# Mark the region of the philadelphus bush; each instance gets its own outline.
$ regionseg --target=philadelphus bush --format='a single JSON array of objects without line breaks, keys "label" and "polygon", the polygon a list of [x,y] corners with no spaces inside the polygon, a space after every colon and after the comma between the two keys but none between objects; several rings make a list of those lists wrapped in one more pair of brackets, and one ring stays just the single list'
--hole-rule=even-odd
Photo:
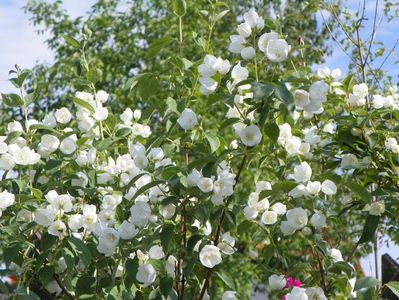
[{"label": "philadelphus bush", "polygon": [[[18,285],[12,293],[34,297],[73,299],[247,299],[253,282],[266,284],[270,299],[302,300],[313,299],[351,299],[362,287],[371,288],[380,285],[376,279],[358,280],[354,266],[357,250],[372,239],[379,225],[380,230],[397,211],[392,200],[397,193],[398,159],[397,120],[399,116],[399,96],[394,88],[387,89],[386,96],[374,95],[365,83],[356,84],[353,75],[340,81],[341,72],[323,67],[313,74],[308,67],[290,69],[299,50],[287,43],[276,22],[266,20],[250,9],[232,36],[223,57],[215,57],[206,45],[203,59],[197,62],[181,57],[183,63],[162,86],[168,94],[166,104],[158,98],[150,114],[143,105],[127,108],[119,115],[112,111],[112,101],[106,91],[95,90],[100,71],[84,63],[86,78],[80,78],[86,88],[68,96],[72,101],[36,120],[28,118],[33,96],[23,92],[23,81],[27,71],[18,69],[12,80],[22,94],[2,94],[3,104],[21,110],[25,118],[5,124],[0,141],[0,168],[2,172],[0,199],[2,260],[6,268],[5,273],[18,275]],[[135,77],[128,88],[151,92],[154,82],[146,75]],[[269,67],[276,72],[274,78],[263,76]],[[67,38],[69,44],[80,47],[80,42]],[[183,14],[177,6],[176,13],[182,22]],[[217,118],[216,123],[209,123],[208,119]],[[218,124],[216,129],[207,124]]]}]

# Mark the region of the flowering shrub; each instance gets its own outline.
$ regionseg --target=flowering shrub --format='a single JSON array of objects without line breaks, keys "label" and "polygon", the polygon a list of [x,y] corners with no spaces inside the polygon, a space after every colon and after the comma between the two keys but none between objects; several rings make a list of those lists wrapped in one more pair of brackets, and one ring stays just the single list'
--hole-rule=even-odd
[{"label": "flowering shrub", "polygon": [[[112,112],[112,100],[105,91],[95,89],[101,71],[87,63],[82,43],[66,36],[68,44],[81,50],[85,78],[78,78],[86,89],[68,97],[73,101],[46,115],[41,121],[28,118],[35,95],[25,93],[22,87],[28,71],[17,69],[12,80],[21,94],[2,94],[3,104],[23,111],[24,120],[14,120],[6,125],[0,143],[0,167],[3,171],[0,197],[2,256],[8,273],[19,276],[15,294],[45,297],[59,297],[73,299],[144,299],[247,299],[252,281],[267,283],[271,299],[349,299],[360,289],[379,287],[381,282],[370,277],[359,279],[354,266],[359,249],[372,240],[377,229],[383,230],[397,212],[394,199],[397,194],[399,146],[397,140],[399,96],[395,88],[386,89],[386,96],[372,94],[365,83],[356,83],[352,74],[340,81],[341,71],[321,68],[314,75],[307,66],[295,66],[290,57],[300,56],[300,48],[289,46],[275,21],[265,20],[251,9],[230,37],[229,52],[222,59],[206,52],[201,62],[192,62],[181,53],[169,77],[142,74],[126,82],[128,88],[150,96],[158,79],[169,96],[150,111],[136,107],[126,108],[120,115]],[[181,23],[185,5],[177,5],[173,8]],[[251,265],[250,272],[241,273],[240,264]],[[274,77],[263,76],[266,70],[276,70]],[[343,247],[344,257],[338,248],[347,237]],[[178,43],[183,43],[182,26]],[[223,18],[223,12],[210,18]]]}]

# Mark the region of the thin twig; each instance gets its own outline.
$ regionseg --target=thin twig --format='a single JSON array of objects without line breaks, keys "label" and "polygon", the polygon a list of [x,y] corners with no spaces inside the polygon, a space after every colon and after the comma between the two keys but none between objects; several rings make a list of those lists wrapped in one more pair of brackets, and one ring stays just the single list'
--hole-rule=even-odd
[{"label": "thin twig", "polygon": [[[219,241],[221,229],[222,227],[226,211],[230,203],[233,198],[232,194],[227,200],[225,203],[216,231],[213,242],[214,242],[214,245],[217,245]],[[209,286],[211,275],[213,270],[209,268],[206,274],[205,281],[200,293],[198,300],[202,300],[205,293]],[[244,154],[244,156],[239,167],[239,169],[235,178],[235,182],[234,189],[236,187],[245,164],[247,158],[247,154]]]}]

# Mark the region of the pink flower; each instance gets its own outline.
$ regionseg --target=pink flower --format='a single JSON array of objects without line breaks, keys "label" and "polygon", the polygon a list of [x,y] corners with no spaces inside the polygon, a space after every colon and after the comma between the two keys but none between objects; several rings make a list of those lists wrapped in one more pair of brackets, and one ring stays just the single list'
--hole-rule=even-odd
[{"label": "pink flower", "polygon": [[286,296],[282,296],[281,299],[282,300],[286,300]]},{"label": "pink flower", "polygon": [[294,287],[299,287],[303,284],[298,280],[291,278],[293,277],[289,277],[288,276],[287,281],[285,288]]}]

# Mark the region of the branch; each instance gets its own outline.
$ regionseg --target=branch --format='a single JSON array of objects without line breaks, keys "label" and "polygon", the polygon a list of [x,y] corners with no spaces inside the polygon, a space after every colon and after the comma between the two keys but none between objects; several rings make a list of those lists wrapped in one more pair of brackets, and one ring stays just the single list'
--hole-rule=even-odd
[{"label": "branch", "polygon": [[[217,245],[219,241],[220,235],[221,230],[225,216],[226,211],[233,198],[232,194],[227,200],[225,203],[215,234],[213,242],[214,242],[214,245]],[[204,284],[201,290],[198,300],[202,300],[204,295],[206,291],[209,286],[212,270],[213,269],[209,268],[206,275]],[[239,169],[235,178],[236,183],[235,181],[234,190],[237,185],[241,174],[243,170],[247,158],[247,154],[244,154],[243,158],[239,167]]]}]

